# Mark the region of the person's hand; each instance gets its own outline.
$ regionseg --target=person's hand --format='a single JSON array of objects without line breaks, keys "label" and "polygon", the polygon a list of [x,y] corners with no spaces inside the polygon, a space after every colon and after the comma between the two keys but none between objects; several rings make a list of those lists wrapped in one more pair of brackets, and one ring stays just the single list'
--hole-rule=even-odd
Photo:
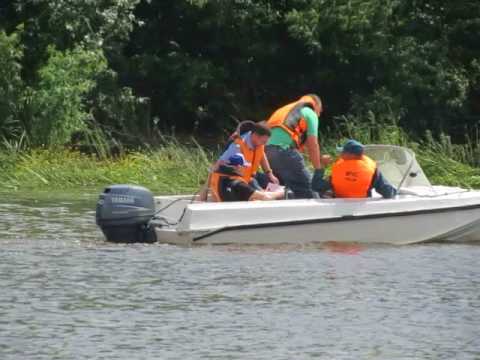
[{"label": "person's hand", "polygon": [[322,165],[325,167],[329,165],[331,162],[332,164],[332,159],[330,155],[326,154],[321,156],[321,160],[320,160]]},{"label": "person's hand", "polygon": [[313,190],[318,192],[321,189],[323,181],[324,171],[323,169],[316,169],[314,172],[311,182],[312,191]]},{"label": "person's hand", "polygon": [[271,182],[278,185],[280,183],[278,178],[272,173],[274,172],[269,172],[267,175],[270,181]]}]

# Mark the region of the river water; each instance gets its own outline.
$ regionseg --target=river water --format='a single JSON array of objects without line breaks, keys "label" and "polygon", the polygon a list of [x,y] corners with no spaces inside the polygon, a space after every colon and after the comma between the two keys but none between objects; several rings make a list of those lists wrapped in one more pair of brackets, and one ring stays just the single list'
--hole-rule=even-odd
[{"label": "river water", "polygon": [[0,359],[329,359],[480,359],[480,245],[434,244],[397,247],[316,246],[292,247],[208,247],[186,248],[163,245],[118,245],[106,243],[94,222],[95,194],[65,194],[52,198],[50,194],[23,196],[2,194],[0,205]]}]

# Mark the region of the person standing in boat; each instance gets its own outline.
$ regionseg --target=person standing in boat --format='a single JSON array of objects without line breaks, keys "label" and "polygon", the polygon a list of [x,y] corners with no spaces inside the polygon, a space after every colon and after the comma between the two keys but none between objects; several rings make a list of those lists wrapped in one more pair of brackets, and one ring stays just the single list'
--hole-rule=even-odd
[{"label": "person standing in boat", "polygon": [[[311,186],[321,181],[323,176],[323,165],[330,163],[330,157],[326,155],[322,157],[318,140],[319,117],[323,111],[322,102],[316,94],[309,94],[276,110],[267,121],[267,125],[272,129],[272,135],[265,149],[267,156],[273,170],[280,180],[281,184],[286,186],[293,191],[295,198],[311,198],[315,197]],[[313,177],[306,167],[301,153],[305,145],[307,148],[309,157],[314,169]]]},{"label": "person standing in boat", "polygon": [[[372,189],[387,199],[395,197],[397,193],[396,189],[388,182],[377,167],[376,162],[364,154],[364,146],[359,142],[355,140],[348,140],[341,149],[341,154],[338,160],[332,166],[331,176],[328,180],[322,180],[313,185],[313,190],[322,195],[331,190],[336,198],[362,198],[371,197],[371,193]],[[324,170],[322,169],[321,173],[322,179]]]},{"label": "person standing in boat", "polygon": [[284,191],[264,191],[259,185],[255,178],[258,169],[261,166],[267,179],[272,183],[278,184],[278,180],[273,173],[265,154],[264,147],[272,133],[266,125],[259,123],[251,123],[251,130],[240,136],[240,132],[234,134],[230,143],[215,165],[209,180],[209,188],[215,201],[234,201],[269,200],[279,199],[284,197]]}]

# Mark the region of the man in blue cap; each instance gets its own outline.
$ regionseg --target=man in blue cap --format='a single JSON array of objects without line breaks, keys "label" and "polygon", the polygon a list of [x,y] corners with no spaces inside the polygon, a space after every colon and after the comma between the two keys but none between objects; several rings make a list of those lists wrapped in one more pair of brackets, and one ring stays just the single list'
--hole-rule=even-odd
[{"label": "man in blue cap", "polygon": [[365,198],[371,196],[371,190],[373,189],[385,198],[394,198],[397,192],[395,188],[386,180],[378,169],[375,161],[364,155],[364,146],[359,142],[355,140],[348,140],[341,149],[341,153],[340,157],[332,166],[332,173],[329,181],[322,180],[324,174],[318,174],[316,179],[312,180],[312,189],[322,194],[329,190],[333,191],[334,196],[340,198]]}]

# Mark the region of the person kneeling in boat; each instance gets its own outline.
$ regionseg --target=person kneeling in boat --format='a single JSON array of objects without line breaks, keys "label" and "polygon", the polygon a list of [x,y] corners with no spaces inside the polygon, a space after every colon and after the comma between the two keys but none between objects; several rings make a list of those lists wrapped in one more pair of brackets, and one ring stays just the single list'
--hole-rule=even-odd
[{"label": "person kneeling in boat", "polygon": [[336,198],[362,198],[371,197],[371,193],[372,189],[387,199],[395,197],[397,193],[396,189],[388,182],[377,167],[376,162],[364,154],[364,146],[359,142],[355,140],[348,140],[341,149],[341,153],[340,157],[332,166],[331,176],[329,180],[323,180],[323,173],[316,173],[312,181],[312,188],[322,195],[331,190]]},{"label": "person kneeling in boat", "polygon": [[270,200],[282,199],[286,195],[282,186],[276,191],[266,191],[257,187],[252,183],[247,181],[248,177],[246,177],[252,164],[246,161],[243,154],[235,154],[229,158],[228,162],[219,162],[215,171],[212,175],[210,181],[210,188],[214,201],[239,201]]},{"label": "person kneeling in boat", "polygon": [[[278,185],[279,182],[273,173],[264,152],[264,147],[271,134],[270,130],[265,124],[249,122],[252,130],[243,133],[239,130],[234,134],[230,143],[215,165],[209,181],[210,187],[214,200],[219,201],[271,200],[283,197],[282,191],[264,191],[256,179],[257,171],[261,165],[264,172],[267,182]],[[230,185],[234,183],[233,189],[244,189],[240,191],[234,191]],[[233,196],[228,196],[233,193],[237,194]],[[244,191],[247,187],[250,191]]]}]

